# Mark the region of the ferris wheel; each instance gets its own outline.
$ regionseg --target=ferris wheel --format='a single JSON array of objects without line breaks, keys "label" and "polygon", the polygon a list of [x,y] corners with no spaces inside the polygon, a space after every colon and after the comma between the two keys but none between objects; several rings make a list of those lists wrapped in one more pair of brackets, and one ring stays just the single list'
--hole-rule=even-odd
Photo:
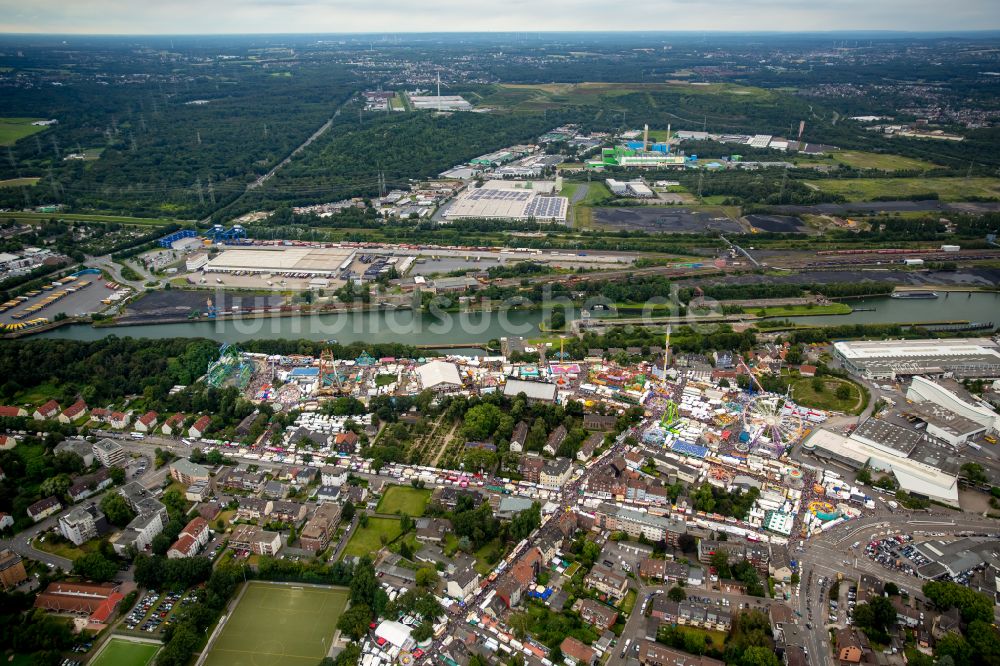
[{"label": "ferris wheel", "polygon": [[784,396],[773,394],[761,394],[751,398],[743,408],[744,431],[750,436],[743,444],[750,451],[760,451],[779,458],[787,449],[800,439],[804,431],[802,417],[795,409],[785,409],[787,400]]}]

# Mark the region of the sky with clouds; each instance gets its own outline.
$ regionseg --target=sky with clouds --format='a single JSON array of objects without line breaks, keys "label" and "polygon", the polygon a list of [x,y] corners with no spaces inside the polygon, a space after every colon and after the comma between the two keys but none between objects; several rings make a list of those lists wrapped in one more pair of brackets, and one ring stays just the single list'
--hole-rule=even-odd
[{"label": "sky with clouds", "polygon": [[952,0],[945,4],[928,0],[643,0],[627,3],[597,0],[363,0],[0,0],[0,32],[111,34],[202,34],[469,31],[627,30],[752,31],[906,30],[910,31],[1000,30],[1000,0]]}]

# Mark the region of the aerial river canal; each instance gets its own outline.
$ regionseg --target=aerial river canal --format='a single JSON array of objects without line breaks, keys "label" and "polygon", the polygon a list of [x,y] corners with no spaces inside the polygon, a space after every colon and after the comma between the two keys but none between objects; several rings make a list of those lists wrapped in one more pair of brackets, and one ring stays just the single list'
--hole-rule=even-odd
[{"label": "aerial river canal", "polygon": [[[357,341],[375,343],[395,342],[414,345],[454,344],[458,347],[469,346],[505,336],[539,337],[543,313],[538,310],[513,310],[504,312],[449,314],[443,322],[429,315],[409,310],[395,310],[294,317],[261,318],[237,320],[187,322],[98,328],[82,324],[66,326],[43,333],[39,337],[80,340],[94,340],[110,335],[151,338],[202,337],[230,343],[253,339],[299,338],[318,340],[334,339],[345,344]],[[801,316],[788,319],[800,324],[827,325],[855,323],[906,323],[960,321],[1000,323],[1000,293],[966,293],[941,291],[936,299],[899,299],[876,297],[846,301],[858,311],[843,315]]]}]

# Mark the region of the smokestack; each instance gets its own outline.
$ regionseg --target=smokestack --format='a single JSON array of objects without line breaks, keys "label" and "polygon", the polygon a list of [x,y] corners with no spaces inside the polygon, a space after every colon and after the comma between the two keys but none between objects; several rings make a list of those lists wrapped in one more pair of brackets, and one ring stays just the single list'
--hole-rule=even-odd
[{"label": "smokestack", "polygon": [[667,135],[667,139],[666,143],[667,143],[666,149],[668,154],[670,153],[671,147],[670,149],[671,139],[671,125],[672,124],[668,123]]},{"label": "smokestack", "polygon": [[649,129],[648,124],[644,124],[643,145],[643,150],[644,152],[648,151],[649,147],[648,138],[649,133]]},{"label": "smokestack", "polygon": [[802,120],[800,122],[798,136],[798,140],[801,141],[805,126],[805,122],[806,121]]}]

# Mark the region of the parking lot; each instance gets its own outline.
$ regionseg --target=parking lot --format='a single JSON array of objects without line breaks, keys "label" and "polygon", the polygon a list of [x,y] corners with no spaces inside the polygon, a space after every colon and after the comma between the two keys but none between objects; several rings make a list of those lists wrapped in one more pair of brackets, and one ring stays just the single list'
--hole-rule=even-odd
[{"label": "parking lot", "polygon": [[[98,275],[85,275],[74,284],[48,290],[39,290],[22,302],[0,314],[0,323],[5,324],[22,323],[38,317],[43,317],[52,322],[56,314],[64,313],[68,316],[82,316],[99,311],[108,306],[101,302],[114,292],[105,286],[105,281]],[[40,303],[45,299],[59,292],[64,292],[70,285],[78,289],[73,293],[68,293],[44,308],[30,313],[26,312],[29,308]],[[82,283],[89,283],[87,287],[79,288]]]},{"label": "parking lot", "polygon": [[161,594],[154,590],[148,590],[126,617],[123,623],[126,629],[137,632],[160,634],[173,623],[173,614],[177,608],[194,603],[195,599],[194,592],[174,591],[167,593]]},{"label": "parking lot", "polygon": [[916,568],[928,564],[929,560],[919,555],[910,543],[913,537],[909,535],[899,535],[871,542],[865,547],[865,554],[871,559],[888,569],[899,571],[912,575],[916,575]]}]

